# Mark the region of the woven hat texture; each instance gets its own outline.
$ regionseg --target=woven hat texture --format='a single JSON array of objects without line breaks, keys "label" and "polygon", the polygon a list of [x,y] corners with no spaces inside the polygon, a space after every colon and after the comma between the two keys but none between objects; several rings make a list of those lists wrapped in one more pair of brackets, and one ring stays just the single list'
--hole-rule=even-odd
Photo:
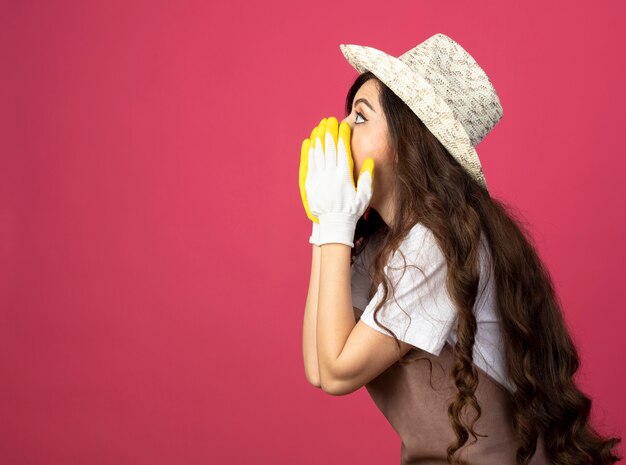
[{"label": "woven hat texture", "polygon": [[489,133],[502,117],[503,111],[499,98],[494,87],[486,74],[473,57],[455,41],[439,32],[397,58],[371,47],[341,44],[340,49],[349,63],[360,73],[370,71],[406,103],[432,133],[471,176],[487,190],[487,185],[475,146]]}]

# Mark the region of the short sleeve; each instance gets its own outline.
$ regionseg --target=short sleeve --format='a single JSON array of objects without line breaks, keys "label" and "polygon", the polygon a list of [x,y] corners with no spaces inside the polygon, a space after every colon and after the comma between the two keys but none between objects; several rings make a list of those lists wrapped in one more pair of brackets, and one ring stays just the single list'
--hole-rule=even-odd
[{"label": "short sleeve", "polygon": [[[394,332],[398,339],[435,355],[439,355],[456,321],[456,310],[446,288],[447,265],[443,254],[430,229],[418,223],[411,230],[396,252],[392,256],[384,270],[387,276],[395,287],[395,297],[390,287],[388,299],[382,306],[377,315],[379,321]],[[381,282],[372,300],[368,302],[360,319],[367,325],[380,332],[389,335],[387,331],[376,323],[373,318],[374,310],[383,297],[383,286]]]}]

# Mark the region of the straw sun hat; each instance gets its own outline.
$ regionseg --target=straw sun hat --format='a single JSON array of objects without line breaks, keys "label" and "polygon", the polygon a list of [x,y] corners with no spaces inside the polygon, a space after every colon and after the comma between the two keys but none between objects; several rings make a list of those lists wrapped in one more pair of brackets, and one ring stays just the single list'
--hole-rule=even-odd
[{"label": "straw sun hat", "polygon": [[483,187],[487,187],[478,155],[474,147],[489,133],[502,117],[503,111],[497,94],[487,75],[472,56],[455,41],[439,32],[397,58],[371,47],[341,44],[340,49],[349,63],[360,73],[370,71],[412,109],[429,130],[472,177]]}]

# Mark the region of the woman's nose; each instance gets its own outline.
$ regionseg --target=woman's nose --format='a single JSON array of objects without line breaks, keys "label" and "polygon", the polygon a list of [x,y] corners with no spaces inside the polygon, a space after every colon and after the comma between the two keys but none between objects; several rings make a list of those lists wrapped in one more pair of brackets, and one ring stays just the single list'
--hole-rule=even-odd
[{"label": "woman's nose", "polygon": [[351,131],[353,128],[351,122],[349,118],[349,116],[345,117],[342,121],[341,119],[340,124],[344,122],[348,123],[350,126]]}]

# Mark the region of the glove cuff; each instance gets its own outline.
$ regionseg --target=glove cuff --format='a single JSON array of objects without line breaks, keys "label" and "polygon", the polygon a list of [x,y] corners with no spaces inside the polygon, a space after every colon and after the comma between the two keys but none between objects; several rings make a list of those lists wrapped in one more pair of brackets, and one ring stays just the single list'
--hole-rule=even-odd
[{"label": "glove cuff", "polygon": [[319,245],[330,243],[339,243],[354,247],[353,243],[356,226],[358,220],[358,216],[352,214],[342,213],[326,213],[318,216],[319,220]]}]

